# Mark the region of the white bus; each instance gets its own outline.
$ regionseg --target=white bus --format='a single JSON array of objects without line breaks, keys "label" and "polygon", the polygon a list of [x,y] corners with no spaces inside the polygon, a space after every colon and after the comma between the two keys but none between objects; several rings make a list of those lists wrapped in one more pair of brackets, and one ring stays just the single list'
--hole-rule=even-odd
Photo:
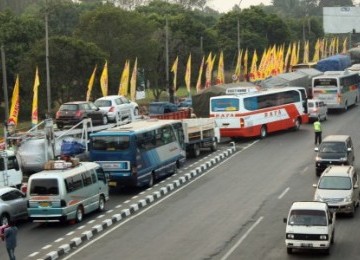
[{"label": "white bus", "polygon": [[342,109],[346,111],[349,106],[356,104],[359,100],[359,93],[360,75],[357,73],[346,71],[329,71],[324,73],[324,75],[319,76],[312,78],[312,88],[313,98],[323,101],[327,105],[328,109]]},{"label": "white bus", "polygon": [[231,138],[260,136],[262,138],[266,137],[268,133],[291,128],[298,129],[302,123],[308,123],[308,115],[305,110],[304,106],[305,94],[305,89],[300,87],[280,87],[236,96],[232,95],[227,95],[212,97],[210,99],[210,117],[216,118],[216,122],[220,129],[220,133],[222,137],[231,137]]},{"label": "white bus", "polygon": [[27,189],[28,205],[28,211],[29,219],[35,222],[64,222],[70,220],[74,220],[81,223],[84,214],[97,210],[102,211],[105,209],[105,203],[109,198],[109,189],[105,175],[101,167],[97,163],[91,162],[83,162],[78,165],[74,166],[64,161],[54,161],[51,165],[51,169],[42,171],[34,174],[30,176]]}]

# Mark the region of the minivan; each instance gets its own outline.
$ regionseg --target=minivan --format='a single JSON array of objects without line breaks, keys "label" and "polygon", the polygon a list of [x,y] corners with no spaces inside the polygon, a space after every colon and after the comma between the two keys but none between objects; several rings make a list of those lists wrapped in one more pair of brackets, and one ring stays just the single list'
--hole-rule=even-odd
[{"label": "minivan", "polygon": [[356,209],[359,205],[359,195],[358,176],[353,166],[329,166],[322,174],[317,184],[313,184],[313,187],[316,188],[314,195],[314,200],[319,201],[326,202],[328,205],[331,211],[338,213],[344,213],[348,214],[353,217]]},{"label": "minivan", "polygon": [[309,99],[307,102],[309,117],[309,121],[314,121],[318,119],[321,121],[326,120],[327,120],[327,116],[328,110],[327,106],[323,101],[316,99]]},{"label": "minivan", "polygon": [[[0,158],[0,187],[13,187],[20,188],[22,184],[23,178],[23,174],[17,158],[13,150],[5,150],[1,151]],[[6,158],[7,160],[7,164],[5,164]]]},{"label": "minivan", "polygon": [[30,221],[39,222],[63,222],[71,220],[78,222],[82,221],[84,215],[96,210],[103,211],[105,207],[105,203],[109,198],[109,189],[106,177],[102,169],[99,164],[92,162],[87,162],[75,163],[75,161],[69,162],[61,160],[50,161],[45,164],[45,170],[31,175],[28,182],[27,192],[28,204],[28,213]]},{"label": "minivan", "polygon": [[314,149],[316,153],[315,161],[316,175],[320,176],[323,171],[330,165],[353,165],[355,158],[353,145],[351,137],[348,135],[330,135],[325,137],[319,146]]},{"label": "minivan", "polygon": [[288,214],[288,217],[283,219],[286,224],[285,244],[287,249],[287,254],[292,254],[294,249],[301,250],[299,249],[314,250],[322,250],[325,254],[329,254],[330,250],[330,246],[334,243],[335,233],[335,221],[336,217],[334,213],[329,210],[327,203],[315,201],[297,201],[292,204]]}]

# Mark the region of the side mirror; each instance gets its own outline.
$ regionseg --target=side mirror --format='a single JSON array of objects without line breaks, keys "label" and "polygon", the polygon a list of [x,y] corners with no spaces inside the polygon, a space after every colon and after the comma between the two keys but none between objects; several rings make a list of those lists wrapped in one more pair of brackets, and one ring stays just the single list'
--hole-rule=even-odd
[{"label": "side mirror", "polygon": [[287,218],[283,218],[283,222],[286,223],[287,223]]},{"label": "side mirror", "polygon": [[348,149],[347,147],[347,152],[351,152],[352,150],[352,148],[350,146]]},{"label": "side mirror", "polygon": [[315,152],[319,152],[319,148],[317,147],[315,147],[314,150]]},{"label": "side mirror", "polygon": [[359,188],[358,184],[355,184],[353,187],[354,189],[358,189]]},{"label": "side mirror", "polygon": [[317,184],[315,184],[311,185],[315,188],[317,188]]}]

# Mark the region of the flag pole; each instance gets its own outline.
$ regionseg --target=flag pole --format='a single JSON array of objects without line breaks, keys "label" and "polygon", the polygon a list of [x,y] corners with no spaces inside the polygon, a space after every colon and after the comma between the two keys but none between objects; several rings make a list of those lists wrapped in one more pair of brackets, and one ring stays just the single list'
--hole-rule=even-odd
[{"label": "flag pole", "polygon": [[3,84],[3,89],[5,105],[5,110],[4,108],[5,116],[5,122],[7,122],[9,114],[9,102],[8,98],[7,81],[6,69],[5,58],[5,54],[4,47],[5,46],[1,45],[1,60],[2,66]]}]

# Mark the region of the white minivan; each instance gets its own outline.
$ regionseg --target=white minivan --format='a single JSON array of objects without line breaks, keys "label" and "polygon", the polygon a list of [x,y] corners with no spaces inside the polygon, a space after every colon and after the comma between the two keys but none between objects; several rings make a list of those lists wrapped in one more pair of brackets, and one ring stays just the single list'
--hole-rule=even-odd
[{"label": "white minivan", "polygon": [[301,250],[301,249],[322,250],[325,254],[329,254],[330,250],[330,246],[334,243],[335,231],[335,214],[329,210],[327,203],[315,201],[299,201],[293,203],[288,213],[288,217],[283,219],[284,223],[286,223],[286,230],[285,243],[288,255],[292,253],[294,249]]},{"label": "white minivan", "polygon": [[316,119],[320,119],[321,121],[326,120],[327,120],[327,116],[328,110],[327,106],[323,101],[316,99],[308,99],[307,103],[309,116],[309,120],[311,121],[315,121]]},{"label": "white minivan", "polygon": [[[23,178],[23,174],[21,169],[17,158],[13,150],[4,150],[0,152],[0,187],[5,187],[7,186],[20,188],[22,184]],[[5,164],[6,158],[7,160],[7,164]]]},{"label": "white minivan", "polygon": [[63,222],[73,220],[77,222],[81,222],[84,215],[96,210],[103,211],[105,207],[105,203],[109,198],[109,189],[106,177],[102,169],[99,164],[92,162],[84,162],[76,164],[58,160],[49,162],[45,166],[46,170],[34,174],[30,176],[27,189],[28,207],[28,211],[29,219],[35,222]]}]

